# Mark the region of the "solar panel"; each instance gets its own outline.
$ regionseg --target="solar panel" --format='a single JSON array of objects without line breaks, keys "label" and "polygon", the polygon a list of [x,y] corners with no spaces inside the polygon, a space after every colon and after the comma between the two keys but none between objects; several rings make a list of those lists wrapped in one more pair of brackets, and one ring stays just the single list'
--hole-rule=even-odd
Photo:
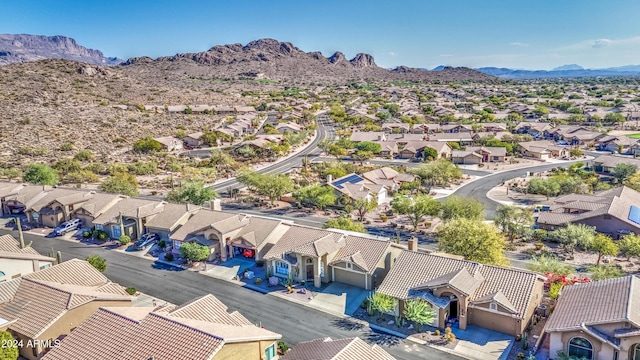
[{"label": "solar panel", "polygon": [[629,212],[628,219],[633,222],[640,224],[640,208],[632,205]]},{"label": "solar panel", "polygon": [[343,184],[348,183],[356,184],[364,180],[363,178],[359,176],[354,174],[343,179],[337,180],[331,184],[337,188],[341,189],[343,188]]}]

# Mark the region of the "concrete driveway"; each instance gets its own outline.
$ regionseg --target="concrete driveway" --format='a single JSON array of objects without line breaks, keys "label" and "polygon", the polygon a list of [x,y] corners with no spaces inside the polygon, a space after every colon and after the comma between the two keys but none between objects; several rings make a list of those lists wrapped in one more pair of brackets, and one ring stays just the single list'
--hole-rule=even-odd
[{"label": "concrete driveway", "polygon": [[358,308],[362,302],[370,293],[370,291],[357,287],[335,282],[329,285],[320,292],[316,293],[316,294],[309,304],[314,307],[334,314],[347,315],[352,315]]},{"label": "concrete driveway", "polygon": [[467,330],[461,330],[456,327],[451,329],[459,341],[453,352],[475,359],[488,360],[506,359],[515,337],[476,326],[467,326]]}]

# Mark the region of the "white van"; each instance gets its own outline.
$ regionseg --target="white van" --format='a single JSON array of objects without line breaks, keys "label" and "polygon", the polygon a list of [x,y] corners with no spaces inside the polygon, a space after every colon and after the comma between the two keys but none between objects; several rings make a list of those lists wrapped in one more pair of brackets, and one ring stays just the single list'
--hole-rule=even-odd
[{"label": "white van", "polygon": [[72,219],[68,221],[61,224],[53,230],[56,236],[61,236],[67,233],[68,232],[80,229],[82,227],[82,223],[81,219]]}]

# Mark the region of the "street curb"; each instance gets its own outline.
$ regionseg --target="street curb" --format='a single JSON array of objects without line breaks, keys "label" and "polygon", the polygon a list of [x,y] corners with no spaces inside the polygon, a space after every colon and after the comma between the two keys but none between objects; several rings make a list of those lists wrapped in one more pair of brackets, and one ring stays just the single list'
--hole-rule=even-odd
[{"label": "street curb", "polygon": [[341,313],[336,313],[320,307],[315,306],[307,302],[303,302],[303,301],[285,296],[276,292],[270,292],[265,295],[267,295],[274,296],[279,298],[299,304],[303,306],[317,310],[336,317],[343,318],[351,318],[351,316]]}]

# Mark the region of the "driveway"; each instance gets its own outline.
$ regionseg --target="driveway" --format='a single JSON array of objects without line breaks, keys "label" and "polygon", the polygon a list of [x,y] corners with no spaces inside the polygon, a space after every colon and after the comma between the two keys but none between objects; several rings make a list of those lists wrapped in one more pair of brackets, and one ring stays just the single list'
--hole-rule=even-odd
[{"label": "driveway", "polygon": [[362,302],[370,293],[370,291],[357,287],[335,282],[329,285],[320,292],[316,294],[314,298],[308,303],[314,307],[334,314],[347,315],[352,315],[358,308]]},{"label": "driveway", "polygon": [[255,262],[252,260],[240,257],[235,257],[228,260],[220,264],[214,265],[207,265],[210,269],[205,271],[206,274],[210,276],[215,277],[222,279],[229,280],[233,279],[237,275],[243,273],[247,269],[249,269],[255,266]]},{"label": "driveway", "polygon": [[470,325],[464,331],[457,328],[451,329],[459,341],[454,350],[456,353],[470,358],[482,360],[489,360],[506,359],[513,342],[515,340],[513,336],[508,335],[494,331]]}]

